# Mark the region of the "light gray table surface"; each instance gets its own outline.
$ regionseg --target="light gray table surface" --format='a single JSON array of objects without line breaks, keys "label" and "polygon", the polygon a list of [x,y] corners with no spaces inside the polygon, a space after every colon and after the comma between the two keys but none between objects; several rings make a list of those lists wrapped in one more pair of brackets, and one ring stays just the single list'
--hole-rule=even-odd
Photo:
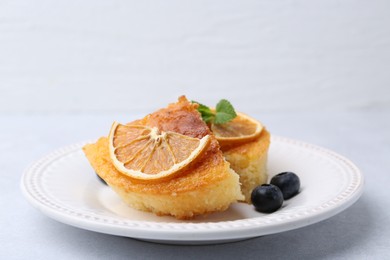
[{"label": "light gray table surface", "polygon": [[93,232],[66,225],[51,219],[32,207],[23,196],[20,189],[20,179],[25,168],[31,163],[55,149],[69,144],[96,138],[106,133],[113,120],[132,120],[138,115],[111,114],[95,115],[90,114],[4,115],[0,116],[0,160],[1,176],[0,189],[1,221],[2,229],[0,233],[0,259],[214,259],[218,258],[231,259],[339,259],[390,259],[390,194],[389,190],[390,170],[390,123],[388,110],[382,111],[367,111],[316,113],[311,112],[297,113],[276,112],[253,115],[262,120],[274,134],[301,140],[328,148],[352,160],[363,171],[365,178],[365,187],[363,195],[354,205],[337,215],[319,223],[295,230],[256,238],[235,243],[201,246],[182,246],[155,244],[132,239]]}]

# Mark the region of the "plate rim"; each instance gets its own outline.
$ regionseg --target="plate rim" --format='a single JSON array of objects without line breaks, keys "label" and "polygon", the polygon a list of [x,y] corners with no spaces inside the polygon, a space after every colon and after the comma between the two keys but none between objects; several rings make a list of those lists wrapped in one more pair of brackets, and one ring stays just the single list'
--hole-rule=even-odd
[{"label": "plate rim", "polygon": [[[354,175],[355,179],[354,189],[348,191],[339,201],[329,203],[329,201],[323,205],[317,206],[315,210],[311,212],[304,211],[299,214],[301,217],[294,216],[289,222],[275,222],[275,218],[262,215],[256,218],[235,220],[216,222],[207,222],[193,223],[185,222],[181,223],[173,222],[172,223],[162,222],[131,220],[123,220],[123,217],[116,218],[112,218],[105,216],[99,219],[99,215],[90,213],[87,215],[76,211],[72,212],[68,212],[49,201],[40,194],[33,194],[31,184],[27,182],[45,166],[60,158],[70,154],[79,152],[82,146],[92,141],[85,141],[65,146],[57,149],[51,152],[32,163],[25,170],[21,179],[20,186],[23,194],[30,204],[46,215],[60,222],[80,228],[92,231],[109,234],[162,242],[180,241],[189,243],[202,241],[211,242],[221,240],[225,241],[232,240],[243,239],[282,232],[299,228],[316,223],[331,217],[341,212],[356,202],[360,197],[363,192],[364,182],[364,177],[362,173],[356,165],[348,159],[337,153],[328,149],[302,141],[279,136],[271,135],[271,141],[291,144],[320,153],[337,160],[347,166]],[[269,223],[265,226],[258,222],[260,218],[264,220],[272,219],[272,223]],[[41,196],[43,201],[37,200],[37,196]],[[196,237],[192,234],[196,231]],[[308,215],[303,218],[302,215]],[[52,207],[48,206],[52,203]]]}]

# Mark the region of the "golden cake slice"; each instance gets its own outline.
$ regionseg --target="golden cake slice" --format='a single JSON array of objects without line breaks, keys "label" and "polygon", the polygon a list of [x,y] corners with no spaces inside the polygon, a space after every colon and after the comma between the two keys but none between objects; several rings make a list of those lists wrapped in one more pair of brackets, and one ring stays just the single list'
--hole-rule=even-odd
[{"label": "golden cake slice", "polygon": [[201,118],[196,109],[197,105],[189,102],[185,97],[181,97],[177,103],[171,104],[166,108],[157,111],[140,120],[135,121],[128,124],[158,129],[163,132],[173,132],[193,138],[202,139],[209,134],[208,143],[195,159],[176,173],[163,178],[148,180],[134,178],[130,175],[120,172],[115,166],[112,159],[112,152],[109,147],[110,140],[104,136],[95,143],[86,145],[83,149],[89,161],[96,172],[130,206],[140,210],[152,212],[158,215],[171,215],[179,219],[187,219],[202,214],[226,210],[230,204],[244,198],[241,192],[238,175],[229,167],[229,163],[225,160],[215,137]]},{"label": "golden cake slice", "polygon": [[231,168],[240,175],[241,190],[245,197],[245,202],[251,203],[251,191],[257,186],[266,183],[268,179],[267,168],[267,156],[270,143],[270,133],[264,128],[263,128],[259,137],[249,142],[244,143],[237,146],[229,146],[221,148],[226,159],[230,164]]},{"label": "golden cake slice", "polygon": [[270,143],[270,135],[260,122],[242,113],[237,113],[237,116],[232,120],[224,124],[219,125],[211,124],[210,126],[220,145],[226,160],[230,163],[232,169],[238,173],[240,177],[241,186],[241,190],[245,197],[246,202],[251,203],[251,191],[257,186],[266,183],[268,178],[266,164],[267,166],[267,156]]}]

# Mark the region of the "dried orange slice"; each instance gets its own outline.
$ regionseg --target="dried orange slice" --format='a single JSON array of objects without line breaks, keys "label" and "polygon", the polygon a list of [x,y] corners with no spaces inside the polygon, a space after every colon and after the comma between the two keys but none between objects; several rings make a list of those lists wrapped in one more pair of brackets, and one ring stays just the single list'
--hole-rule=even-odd
[{"label": "dried orange slice", "polygon": [[256,120],[242,113],[237,113],[237,117],[230,121],[226,123],[222,124],[211,124],[211,129],[216,137],[222,149],[228,147],[233,146],[247,142],[251,141],[259,137],[263,128],[262,124]]},{"label": "dried orange slice", "polygon": [[186,167],[200,155],[205,149],[209,141],[209,134],[201,139],[194,138],[173,132],[164,132],[155,127],[151,127],[140,125],[125,125],[114,122],[109,135],[109,147],[110,157],[116,169],[122,173],[130,177],[141,180],[152,180],[163,179],[175,174]]}]

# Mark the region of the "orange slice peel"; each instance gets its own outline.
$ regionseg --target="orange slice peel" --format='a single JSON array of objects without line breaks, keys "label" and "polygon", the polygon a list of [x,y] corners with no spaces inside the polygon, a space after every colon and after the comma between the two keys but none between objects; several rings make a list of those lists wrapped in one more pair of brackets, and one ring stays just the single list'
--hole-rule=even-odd
[{"label": "orange slice peel", "polygon": [[152,127],[141,125],[121,124],[115,121],[111,128],[109,136],[109,153],[114,166],[121,173],[138,180],[149,181],[165,179],[174,176],[183,170],[198,158],[206,149],[209,143],[210,137],[211,136],[207,135],[200,139],[191,137],[177,133],[168,131],[167,132],[161,131],[156,127]]},{"label": "orange slice peel", "polygon": [[252,141],[259,137],[262,131],[263,126],[260,122],[249,116],[242,113],[237,113],[237,117],[230,121],[226,123],[222,124],[211,124],[210,127],[221,147],[222,148],[233,146]]}]

